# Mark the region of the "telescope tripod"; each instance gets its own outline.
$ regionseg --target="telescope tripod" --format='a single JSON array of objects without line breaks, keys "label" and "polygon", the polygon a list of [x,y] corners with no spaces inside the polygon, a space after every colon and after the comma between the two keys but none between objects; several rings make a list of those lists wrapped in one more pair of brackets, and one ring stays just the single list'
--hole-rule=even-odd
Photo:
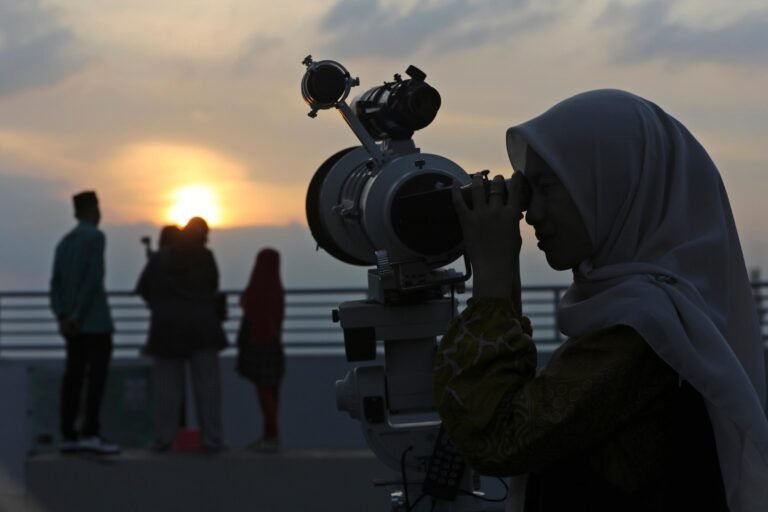
[{"label": "telescope tripod", "polygon": [[437,342],[436,336],[442,334],[456,312],[456,300],[446,297],[416,303],[388,305],[373,301],[351,301],[342,303],[334,314],[344,330],[347,359],[351,362],[376,360],[376,341],[384,340],[384,365],[364,364],[353,367],[343,380],[336,381],[337,407],[359,421],[368,446],[379,459],[396,473],[394,480],[383,484],[395,487],[391,495],[391,512],[487,512],[503,510],[482,500],[483,493],[479,491],[479,476],[454,453],[440,429],[441,423],[435,412],[432,390],[432,361]]}]

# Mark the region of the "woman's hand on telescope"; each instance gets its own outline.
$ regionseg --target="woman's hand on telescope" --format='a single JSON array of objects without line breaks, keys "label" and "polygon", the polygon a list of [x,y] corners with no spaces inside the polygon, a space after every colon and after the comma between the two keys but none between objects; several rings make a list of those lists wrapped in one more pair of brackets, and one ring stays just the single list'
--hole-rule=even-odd
[{"label": "woman's hand on telescope", "polygon": [[474,175],[471,188],[473,207],[469,207],[463,199],[458,183],[454,182],[453,191],[453,203],[464,234],[465,251],[472,265],[473,275],[473,298],[492,297],[511,298],[517,314],[521,316],[521,292],[519,262],[519,255],[522,242],[519,226],[519,222],[522,218],[520,199],[523,175],[517,171],[513,176],[506,191],[506,203],[504,199],[506,183],[502,175],[495,176],[490,185],[490,194],[486,197],[483,177],[479,174]]}]

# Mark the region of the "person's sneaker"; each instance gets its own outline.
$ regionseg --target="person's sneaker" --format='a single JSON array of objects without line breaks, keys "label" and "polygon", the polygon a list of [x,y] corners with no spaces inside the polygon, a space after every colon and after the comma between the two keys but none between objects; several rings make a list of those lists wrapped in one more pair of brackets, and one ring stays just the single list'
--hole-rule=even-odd
[{"label": "person's sneaker", "polygon": [[112,455],[121,453],[121,449],[119,445],[109,442],[99,436],[93,436],[89,437],[83,437],[77,442],[79,451],[99,454],[104,455]]},{"label": "person's sneaker", "polygon": [[58,448],[60,453],[65,454],[70,454],[78,452],[80,450],[79,446],[79,442],[77,438],[62,438],[58,444]]}]

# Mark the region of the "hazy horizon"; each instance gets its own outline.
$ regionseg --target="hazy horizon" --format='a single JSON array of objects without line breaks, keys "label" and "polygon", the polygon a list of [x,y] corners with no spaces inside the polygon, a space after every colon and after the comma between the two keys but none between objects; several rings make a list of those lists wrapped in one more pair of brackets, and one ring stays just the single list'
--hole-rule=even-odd
[{"label": "hazy horizon", "polygon": [[[281,252],[282,280],[287,288],[367,287],[367,267],[352,266],[335,259],[321,249],[316,251],[316,244],[307,227],[298,223],[286,226],[215,228],[210,233],[209,246],[215,254],[221,275],[221,288],[226,289],[242,289],[247,283],[258,249],[271,246]],[[142,236],[150,236],[155,248],[159,228],[149,224],[119,225],[100,225],[107,237],[106,260],[106,287],[111,290],[132,290],[146,260],[144,247],[140,240]],[[74,224],[74,219],[69,227],[60,232],[50,228],[43,236],[25,241],[27,251],[21,256],[11,260],[7,252],[0,256],[0,268],[13,268],[13,274],[0,274],[3,284],[1,291],[44,290],[48,288],[55,244]],[[571,272],[557,272],[549,269],[540,251],[529,243],[521,253],[521,265],[524,285],[553,284],[568,284]],[[449,266],[463,271],[463,262],[459,260]]]}]

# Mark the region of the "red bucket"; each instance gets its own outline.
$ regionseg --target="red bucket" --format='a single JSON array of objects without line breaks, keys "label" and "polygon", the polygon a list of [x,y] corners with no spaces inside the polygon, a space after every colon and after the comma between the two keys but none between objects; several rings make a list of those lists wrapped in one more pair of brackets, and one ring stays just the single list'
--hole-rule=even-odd
[{"label": "red bucket", "polygon": [[184,427],[178,429],[176,435],[173,445],[173,451],[197,451],[201,450],[203,445],[201,432],[198,428],[192,427]]}]

